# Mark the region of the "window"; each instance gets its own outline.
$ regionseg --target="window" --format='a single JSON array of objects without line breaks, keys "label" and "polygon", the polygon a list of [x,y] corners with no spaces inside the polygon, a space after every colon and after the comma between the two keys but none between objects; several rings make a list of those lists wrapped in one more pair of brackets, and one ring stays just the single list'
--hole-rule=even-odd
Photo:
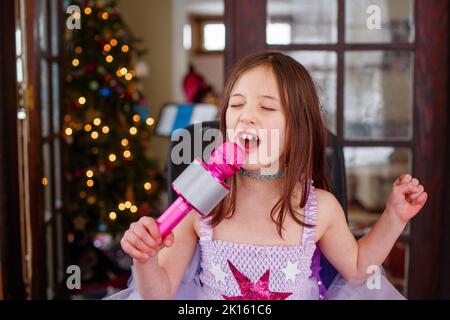
[{"label": "window", "polygon": [[205,23],[202,28],[202,49],[209,51],[223,51],[225,48],[225,25],[222,23]]},{"label": "window", "polygon": [[[388,193],[395,179],[403,173],[412,172],[413,154],[413,103],[415,43],[415,0],[267,0],[266,48],[282,50],[304,65],[311,73],[318,89],[325,120],[330,131],[334,133],[343,144],[346,165],[349,226],[355,236],[360,237],[367,233],[384,209]],[[390,280],[406,294],[409,244],[409,226],[394,248],[385,264]],[[277,25],[284,20],[285,26]]]}]

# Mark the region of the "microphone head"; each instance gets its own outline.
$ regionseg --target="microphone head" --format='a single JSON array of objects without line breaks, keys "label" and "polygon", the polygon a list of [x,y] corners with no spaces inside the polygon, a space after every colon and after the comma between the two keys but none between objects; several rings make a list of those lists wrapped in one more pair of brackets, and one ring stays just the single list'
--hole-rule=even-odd
[{"label": "microphone head", "polygon": [[208,166],[214,166],[221,171],[221,175],[223,180],[228,178],[232,176],[243,166],[245,158],[245,153],[240,146],[235,143],[231,142],[226,142],[215,149],[210,158],[208,162]]}]

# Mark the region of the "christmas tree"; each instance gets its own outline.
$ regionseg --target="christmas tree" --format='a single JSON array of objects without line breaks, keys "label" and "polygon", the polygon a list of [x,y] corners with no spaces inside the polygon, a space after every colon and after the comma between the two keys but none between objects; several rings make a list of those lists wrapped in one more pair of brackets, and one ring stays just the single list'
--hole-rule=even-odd
[{"label": "christmas tree", "polygon": [[70,217],[69,236],[81,233],[90,237],[99,232],[117,234],[127,229],[132,221],[138,220],[142,216],[158,216],[160,193],[165,187],[164,177],[159,173],[156,162],[151,160],[148,154],[152,127],[154,120],[150,115],[150,110],[141,91],[140,78],[139,57],[146,52],[139,48],[139,42],[131,34],[114,1],[67,1],[66,6],[77,5],[79,9],[80,28],[66,31],[65,47],[66,69],[64,132],[67,145],[66,182],[66,189],[68,200],[67,209]]}]

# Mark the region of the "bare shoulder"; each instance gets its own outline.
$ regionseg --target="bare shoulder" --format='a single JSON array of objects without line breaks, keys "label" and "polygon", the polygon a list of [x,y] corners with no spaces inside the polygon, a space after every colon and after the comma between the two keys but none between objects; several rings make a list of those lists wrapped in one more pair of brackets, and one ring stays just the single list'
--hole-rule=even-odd
[{"label": "bare shoulder", "polygon": [[181,221],[175,228],[173,231],[176,237],[181,237],[186,239],[186,237],[192,238],[194,237],[198,237],[199,224],[200,216],[195,210],[192,210]]},{"label": "bare shoulder", "polygon": [[335,221],[344,216],[343,210],[340,204],[336,198],[331,192],[321,189],[315,189],[316,193],[317,201],[318,213],[316,235],[317,242],[323,235],[327,229],[333,225]]},{"label": "bare shoulder", "polygon": [[194,210],[192,210],[188,215],[188,219],[190,219],[190,224],[191,224],[194,231],[197,236],[198,237],[199,237],[200,231],[200,222],[201,216]]}]

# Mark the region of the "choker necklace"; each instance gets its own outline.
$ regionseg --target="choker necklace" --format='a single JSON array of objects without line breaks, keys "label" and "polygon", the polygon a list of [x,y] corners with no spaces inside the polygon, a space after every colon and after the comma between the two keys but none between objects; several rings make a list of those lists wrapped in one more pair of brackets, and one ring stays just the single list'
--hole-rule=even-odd
[{"label": "choker necklace", "polygon": [[284,170],[279,171],[276,173],[267,175],[250,172],[243,168],[241,168],[240,171],[241,174],[250,178],[252,178],[258,180],[275,180],[281,178],[283,178],[285,174]]}]

